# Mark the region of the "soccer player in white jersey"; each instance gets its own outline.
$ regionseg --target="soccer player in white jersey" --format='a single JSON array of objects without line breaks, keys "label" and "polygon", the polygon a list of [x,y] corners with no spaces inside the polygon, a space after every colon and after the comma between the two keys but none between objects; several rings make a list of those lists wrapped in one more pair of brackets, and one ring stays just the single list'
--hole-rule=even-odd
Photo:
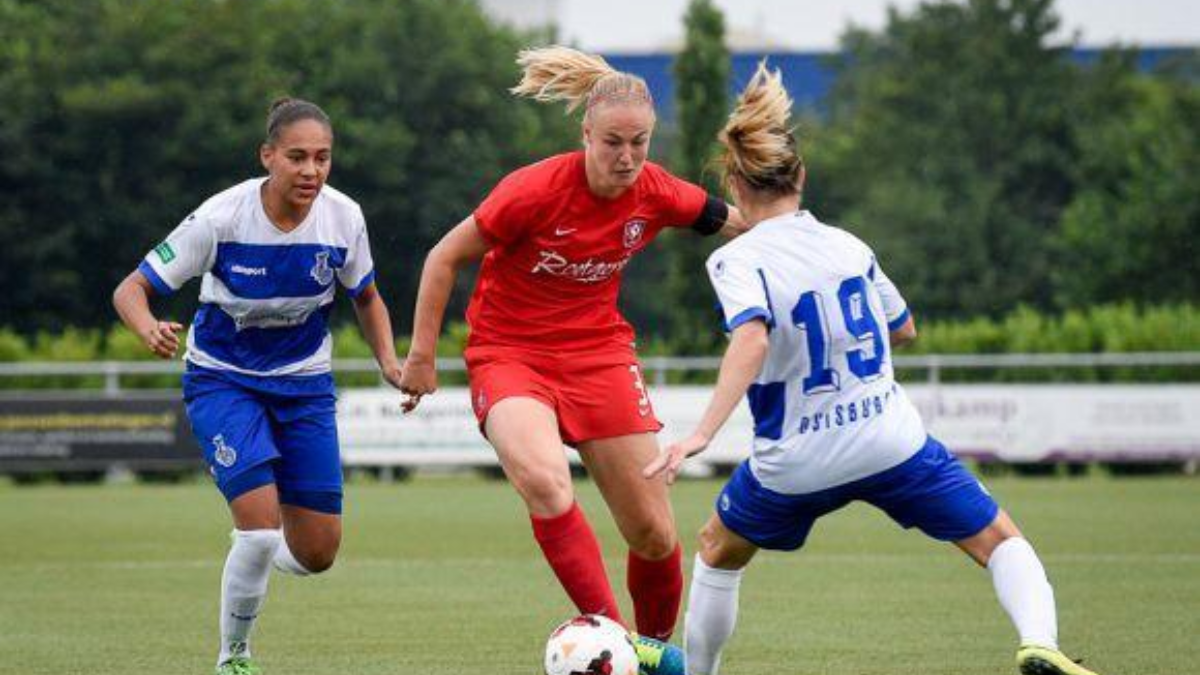
[{"label": "soccer player in white jersey", "polygon": [[228,502],[235,528],[222,579],[218,675],[253,675],[261,671],[250,659],[250,632],[264,602],[271,567],[300,576],[322,572],[332,565],[341,540],[342,480],[335,416],[335,396],[327,320],[338,283],[352,296],[359,323],[386,380],[395,386],[401,377],[388,312],[377,288],[364,217],[358,203],[325,184],[332,164],[333,131],[328,117],[317,105],[297,99],[281,99],[271,106],[260,160],[269,175],[243,182],[207,200],[154,249],[116,289],[113,302],[121,318],[155,355],[168,360],[178,351],[180,324],[157,319],[150,309],[149,297],[174,293],[189,279],[202,275],[200,305],[188,335],[183,391],[188,417],[216,483]]},{"label": "soccer player in white jersey", "polygon": [[725,178],[751,231],[714,252],[706,264],[731,336],[712,399],[693,434],[665,448],[645,472],[648,477],[665,474],[671,482],[684,458],[703,451],[745,394],[755,419],[751,459],[739,466],[716,501],[715,513],[701,530],[685,621],[686,670],[692,675],[717,675],[722,649],[734,630],[741,573],[759,549],[796,550],[802,546],[816,519],[858,499],[873,504],[906,528],[917,527],[936,539],[952,542],[990,572],[997,596],[1021,636],[1016,662],[1023,675],[1091,675],[1058,650],[1055,600],[1040,560],[1010,518],[950,452],[926,433],[920,417],[893,376],[890,346],[914,339],[916,332],[906,304],[866,244],[843,230],[823,224],[800,206],[805,170],[789,125],[791,104],[778,73],[770,73],[763,64],[751,80],[722,133]]}]

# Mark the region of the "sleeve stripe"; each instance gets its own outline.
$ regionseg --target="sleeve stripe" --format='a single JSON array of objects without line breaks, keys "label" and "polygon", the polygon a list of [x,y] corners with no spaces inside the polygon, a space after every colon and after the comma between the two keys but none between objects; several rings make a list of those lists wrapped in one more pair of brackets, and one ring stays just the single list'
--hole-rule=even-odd
[{"label": "sleeve stripe", "polygon": [[888,322],[888,327],[889,331],[894,331],[900,328],[909,320],[910,313],[907,307],[901,314],[894,319]]},{"label": "sleeve stripe", "polygon": [[727,330],[731,332],[739,326],[753,320],[761,319],[769,323],[770,319],[770,312],[763,308],[757,307],[752,307],[743,311],[728,321],[728,326]]},{"label": "sleeve stripe", "polygon": [[175,289],[165,282],[149,263],[144,260],[139,264],[137,269],[151,284],[157,293],[163,296],[168,296],[174,293]]},{"label": "sleeve stripe", "polygon": [[366,274],[358,284],[357,286],[352,289],[348,289],[348,294],[353,298],[361,294],[375,279],[376,274],[374,269]]},{"label": "sleeve stripe", "polygon": [[764,296],[767,304],[766,313],[767,311],[766,321],[768,328],[773,330],[775,326],[775,318],[772,309],[772,303],[770,293],[765,276],[765,275],[760,267],[757,272],[761,282]]}]

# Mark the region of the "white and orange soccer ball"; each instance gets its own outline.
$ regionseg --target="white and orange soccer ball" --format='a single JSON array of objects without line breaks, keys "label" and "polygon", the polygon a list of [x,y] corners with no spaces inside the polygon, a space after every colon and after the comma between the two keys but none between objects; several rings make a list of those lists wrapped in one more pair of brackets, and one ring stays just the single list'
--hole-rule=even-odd
[{"label": "white and orange soccer ball", "polygon": [[595,615],[582,615],[566,621],[554,630],[547,641],[544,664],[545,675],[638,675],[638,660],[631,636],[623,626],[603,616]]}]

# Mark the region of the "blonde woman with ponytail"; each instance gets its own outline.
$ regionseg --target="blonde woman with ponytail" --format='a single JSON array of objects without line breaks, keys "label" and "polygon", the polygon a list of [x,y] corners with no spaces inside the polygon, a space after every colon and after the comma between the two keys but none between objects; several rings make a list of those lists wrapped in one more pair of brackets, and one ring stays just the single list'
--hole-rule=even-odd
[{"label": "blonde woman with ponytail", "polygon": [[871,249],[849,232],[824,224],[800,207],[805,170],[789,120],[791,104],[780,76],[761,63],[719,138],[725,149],[722,170],[750,232],[714,252],[706,264],[731,336],[710,404],[693,434],[667,447],[644,471],[648,477],[664,476],[671,482],[685,458],[703,451],[745,395],[755,420],[751,456],[735,472],[718,497],[715,512],[701,531],[685,622],[687,672],[691,675],[717,675],[723,647],[734,631],[742,572],[760,548],[791,551],[802,547],[816,519],[858,500],[877,506],[905,528],[917,527],[935,539],[952,542],[990,573],[998,597],[1021,636],[1016,662],[1022,675],[1095,675],[1058,651],[1055,598],[1039,558],[1008,515],[945,447],[928,435],[918,413],[894,378],[890,348],[915,339],[914,321],[899,291],[884,273]]},{"label": "blonde woman with ponytail", "polygon": [[[615,70],[601,58],[559,46],[523,51],[517,59],[525,74],[512,93],[539,101],[564,103],[568,111],[582,111],[582,150],[558,155],[518,170],[504,178],[474,212],[445,235],[427,256],[418,294],[412,346],[405,363],[401,385],[410,410],[437,387],[434,357],[445,308],[456,275],[463,266],[483,260],[467,315],[471,333],[465,353],[475,414],[481,431],[494,448],[508,478],[526,504],[535,537],[553,571],[578,610],[622,620],[595,534],[575,499],[564,444],[575,447],[598,486],[629,548],[627,580],[639,634],[665,641],[674,629],[683,590],[681,554],[665,482],[642,478],[641,468],[657,454],[656,432],[662,427],[653,413],[634,348],[635,334],[616,306],[622,270],[665,227],[691,228],[702,234],[737,234],[740,219],[723,201],[646,160],[655,124],[653,101],[644,80]],[[646,673],[682,673],[679,650],[649,640],[638,642]]]}]

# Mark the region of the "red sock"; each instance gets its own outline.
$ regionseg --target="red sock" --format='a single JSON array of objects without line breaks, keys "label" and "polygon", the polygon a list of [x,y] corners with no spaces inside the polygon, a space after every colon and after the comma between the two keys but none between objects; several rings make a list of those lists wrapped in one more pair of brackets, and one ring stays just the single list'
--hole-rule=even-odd
[{"label": "red sock", "polygon": [[674,629],[681,603],[683,590],[682,548],[677,544],[675,550],[664,559],[656,561],[647,560],[630,551],[628,557],[627,584],[634,606],[638,634],[664,641],[669,639]]},{"label": "red sock", "polygon": [[624,623],[606,572],[599,543],[580,506],[576,503],[563,515],[547,518],[531,516],[534,535],[551,567],[567,594],[580,612],[586,614],[601,614],[620,623]]}]

